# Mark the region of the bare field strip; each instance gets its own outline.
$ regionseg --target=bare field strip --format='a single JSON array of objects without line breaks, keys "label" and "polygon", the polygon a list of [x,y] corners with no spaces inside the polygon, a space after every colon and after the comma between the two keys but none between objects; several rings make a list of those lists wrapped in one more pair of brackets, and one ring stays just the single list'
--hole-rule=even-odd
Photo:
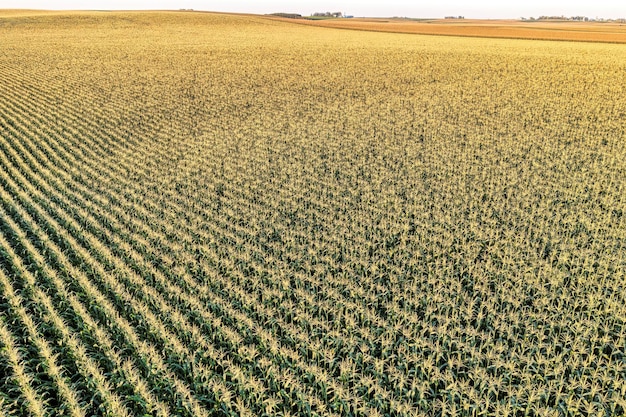
[{"label": "bare field strip", "polygon": [[465,416],[624,415],[626,404],[626,45],[452,37],[342,30],[303,25],[260,16],[181,12],[0,12],[0,416],[139,416],[311,415],[328,416]]},{"label": "bare field strip", "polygon": [[359,18],[352,19],[330,19],[317,21],[284,19],[289,22],[322,27],[382,32],[433,35],[461,36],[518,39],[543,40],[577,41],[615,43],[626,43],[626,25],[617,23],[585,22],[526,22],[510,20],[444,20],[414,21],[409,19]]}]

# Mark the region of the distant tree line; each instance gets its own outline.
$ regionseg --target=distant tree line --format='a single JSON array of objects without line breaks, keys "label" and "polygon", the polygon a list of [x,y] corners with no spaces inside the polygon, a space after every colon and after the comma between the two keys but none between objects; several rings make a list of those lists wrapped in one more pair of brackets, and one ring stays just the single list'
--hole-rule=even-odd
[{"label": "distant tree line", "polygon": [[294,13],[284,13],[280,12],[278,13],[273,13],[270,15],[274,16],[286,18],[299,19],[303,18],[302,17],[302,15]]},{"label": "distant tree line", "polygon": [[300,19],[325,18],[349,18],[354,16],[345,15],[341,12],[316,12],[309,16],[305,17],[299,14],[295,13],[276,12],[268,15],[273,16],[285,18]]},{"label": "distant tree line", "polygon": [[584,16],[576,16],[566,17],[562,15],[560,16],[539,16],[538,18],[532,17],[526,18],[522,16],[521,20],[526,21],[540,21],[553,20],[578,21],[591,22],[596,21],[605,22],[609,22],[626,23],[626,19],[622,18],[614,19],[595,18],[591,18]]}]

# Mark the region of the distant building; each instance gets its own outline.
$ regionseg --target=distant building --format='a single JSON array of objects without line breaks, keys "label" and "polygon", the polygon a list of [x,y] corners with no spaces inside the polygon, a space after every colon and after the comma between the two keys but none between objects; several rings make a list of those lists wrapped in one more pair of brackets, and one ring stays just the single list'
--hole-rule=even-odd
[{"label": "distant building", "polygon": [[317,17],[333,17],[338,18],[343,17],[343,16],[342,12],[332,12],[334,13],[328,12],[317,12],[312,15],[312,16]]}]

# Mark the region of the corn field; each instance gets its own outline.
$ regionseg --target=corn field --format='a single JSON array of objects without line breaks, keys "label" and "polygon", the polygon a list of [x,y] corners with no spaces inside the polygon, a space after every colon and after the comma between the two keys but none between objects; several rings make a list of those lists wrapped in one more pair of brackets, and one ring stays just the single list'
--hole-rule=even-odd
[{"label": "corn field", "polygon": [[90,12],[25,14],[0,12],[0,416],[60,416],[617,416],[626,414],[626,45],[428,36],[328,29],[251,16],[184,12]]}]

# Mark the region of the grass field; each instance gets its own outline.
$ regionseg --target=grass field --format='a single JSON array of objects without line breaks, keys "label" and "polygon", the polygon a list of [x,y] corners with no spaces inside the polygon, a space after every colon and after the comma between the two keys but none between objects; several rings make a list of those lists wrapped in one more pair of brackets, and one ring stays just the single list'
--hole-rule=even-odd
[{"label": "grass field", "polygon": [[626,413],[626,45],[432,36],[329,29],[255,16],[184,12],[37,13],[0,11],[0,416],[211,416],[215,415],[468,416],[617,416]]}]

